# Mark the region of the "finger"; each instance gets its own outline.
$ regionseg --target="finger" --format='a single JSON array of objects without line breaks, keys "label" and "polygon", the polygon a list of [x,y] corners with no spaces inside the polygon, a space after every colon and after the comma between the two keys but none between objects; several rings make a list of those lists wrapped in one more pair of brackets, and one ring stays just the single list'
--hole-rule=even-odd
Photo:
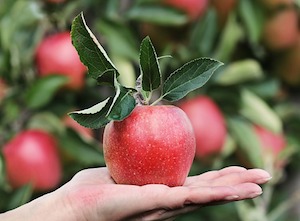
[{"label": "finger", "polygon": [[94,168],[86,169],[82,170],[73,176],[72,181],[73,184],[77,183],[84,184],[110,184],[114,183],[114,182],[109,174],[108,170],[106,167],[103,167],[99,168]]},{"label": "finger", "polygon": [[242,167],[238,166],[231,166],[220,170],[207,172],[197,176],[188,177],[186,180],[185,185],[190,185],[196,182],[202,181],[204,182],[221,177],[225,175],[233,173],[246,171],[246,169]]},{"label": "finger", "polygon": [[269,173],[263,170],[259,169],[250,169],[252,170],[247,170],[245,171],[228,174],[217,178],[213,180],[211,180],[211,184],[209,184],[213,186],[228,185],[235,185],[241,183],[249,183],[247,182],[261,184],[265,183],[271,179],[271,177]]}]

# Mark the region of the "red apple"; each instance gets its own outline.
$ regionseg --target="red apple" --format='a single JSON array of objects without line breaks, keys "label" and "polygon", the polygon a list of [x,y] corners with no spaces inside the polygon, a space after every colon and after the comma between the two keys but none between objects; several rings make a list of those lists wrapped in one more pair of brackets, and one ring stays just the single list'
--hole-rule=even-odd
[{"label": "red apple", "polygon": [[277,13],[271,17],[267,19],[264,25],[262,35],[262,41],[266,48],[272,51],[277,51],[293,47],[296,43],[298,38],[298,17],[297,13],[295,9],[289,9],[287,10],[281,11]]},{"label": "red apple", "polygon": [[207,96],[197,96],[197,97],[187,100],[180,102],[179,106],[188,116],[192,124],[195,133],[196,141],[196,158],[203,159],[217,154],[221,152],[226,137],[227,131],[225,121],[221,111],[213,100]]},{"label": "red apple", "polygon": [[237,0],[225,0],[227,1],[221,0],[212,0],[211,3],[214,9],[216,10],[218,18],[219,25],[222,27],[224,26],[226,22],[229,15],[236,6],[237,2]]},{"label": "red apple", "polygon": [[273,61],[273,63],[272,72],[279,76],[282,81],[289,86],[297,88],[299,88],[300,82],[300,61],[299,63],[300,57],[300,36],[298,33],[298,38],[297,42],[294,47],[291,48],[287,50],[283,53],[276,57]]},{"label": "red apple", "polygon": [[93,131],[89,128],[82,126],[69,116],[65,116],[63,119],[63,123],[68,127],[73,129],[74,130],[79,134],[83,136],[85,139],[90,140],[93,136]]},{"label": "red apple", "polygon": [[43,191],[55,188],[59,183],[61,179],[61,166],[57,148],[58,148],[56,141],[53,137],[46,132],[35,129],[30,129],[17,134],[11,141],[4,145],[3,152],[6,164],[6,168],[8,180],[12,187],[17,188],[29,183],[32,183],[34,189]]},{"label": "red apple", "polygon": [[270,153],[273,155],[275,160],[278,159],[279,154],[284,150],[286,146],[286,142],[285,138],[283,134],[277,134],[260,126],[255,125],[254,128],[255,134],[257,135],[262,149],[264,154]]},{"label": "red apple", "polygon": [[111,121],[105,128],[103,138],[103,146],[105,161],[112,177],[117,183],[126,184],[143,185],[152,183],[163,184],[170,186],[178,186],[183,184],[188,174],[194,158],[195,150],[195,138],[193,130],[189,120],[186,115],[180,108],[170,105],[160,105],[158,106],[137,106],[129,116],[121,121]]},{"label": "red apple", "polygon": [[66,86],[71,89],[79,89],[83,87],[84,83],[86,68],[81,62],[77,52],[73,46],[71,42],[70,32],[63,32],[48,36],[41,42],[36,51],[36,63],[40,76],[44,76],[54,74],[60,74],[68,77],[69,81]]},{"label": "red apple", "polygon": [[192,22],[204,14],[207,8],[208,4],[208,0],[163,0],[163,3],[170,6],[180,10],[186,13],[189,17]]}]

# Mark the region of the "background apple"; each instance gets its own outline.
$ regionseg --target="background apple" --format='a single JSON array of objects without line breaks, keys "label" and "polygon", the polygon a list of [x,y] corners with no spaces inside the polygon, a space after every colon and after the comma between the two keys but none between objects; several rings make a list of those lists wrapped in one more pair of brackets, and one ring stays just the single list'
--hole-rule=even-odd
[{"label": "background apple", "polygon": [[225,25],[225,24],[229,15],[236,6],[237,4],[237,0],[228,0],[224,1],[216,0],[212,0],[211,3],[212,7],[216,10],[218,18],[218,22],[221,28],[222,27]]},{"label": "background apple", "polygon": [[40,75],[44,76],[52,74],[60,74],[68,77],[69,81],[66,86],[71,89],[79,89],[83,87],[84,83],[86,68],[81,62],[77,53],[71,42],[70,32],[61,32],[63,33],[58,33],[48,36],[41,42],[36,51],[36,64]]},{"label": "background apple", "polygon": [[4,145],[3,152],[6,164],[7,177],[12,187],[17,188],[29,183],[32,183],[34,189],[43,191],[55,188],[59,183],[61,179],[61,168],[59,156],[57,148],[58,148],[56,141],[51,135],[41,130],[32,130],[24,130],[18,134],[10,141]]},{"label": "background apple", "polygon": [[117,183],[142,185],[153,183],[158,183],[170,186],[177,186],[183,184],[188,174],[194,158],[195,150],[195,138],[192,127],[188,118],[182,110],[174,106],[163,105],[161,106],[137,106],[131,114],[122,121],[111,121],[105,128],[103,138],[103,146],[105,161],[112,177]]},{"label": "background apple", "polygon": [[220,153],[222,150],[223,144],[225,140],[227,132],[224,118],[221,111],[214,101],[210,97],[206,96],[198,96],[188,100],[182,101],[178,106],[186,113],[190,120],[194,129],[196,140],[196,158],[202,159]]},{"label": "background apple", "polygon": [[195,20],[205,13],[206,10],[208,5],[208,0],[163,0],[163,3],[167,5],[171,6],[184,12],[188,15],[191,21],[193,21]]},{"label": "background apple", "polygon": [[274,73],[287,85],[294,88],[299,88],[300,82],[300,65],[299,61],[300,57],[300,36],[298,33],[298,38],[296,44],[291,48],[287,50],[283,53],[274,58],[272,62],[272,72]]},{"label": "background apple", "polygon": [[287,145],[285,138],[283,134],[276,134],[269,130],[260,126],[255,125],[254,128],[255,134],[258,136],[261,147],[263,151],[263,154],[268,154],[268,153],[273,155],[275,162],[278,161],[279,154],[284,150]]},{"label": "background apple", "polygon": [[270,10],[274,10],[278,9],[282,7],[289,7],[294,6],[292,5],[296,2],[293,0],[260,0],[263,6]]},{"label": "background apple", "polygon": [[276,51],[285,49],[293,47],[296,44],[298,36],[298,16],[296,10],[292,8],[293,9],[287,9],[274,14],[266,20],[263,28],[262,37],[262,41],[266,48],[272,51]]}]

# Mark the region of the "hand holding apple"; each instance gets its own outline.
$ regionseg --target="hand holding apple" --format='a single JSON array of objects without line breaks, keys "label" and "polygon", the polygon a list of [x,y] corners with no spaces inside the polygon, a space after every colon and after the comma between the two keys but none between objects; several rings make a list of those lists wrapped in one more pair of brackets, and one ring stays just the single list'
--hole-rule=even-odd
[{"label": "hand holding apple", "polygon": [[[87,109],[70,113],[71,117],[84,126],[94,128],[105,127],[103,143],[104,157],[110,174],[117,183],[143,185],[153,183],[174,186],[182,185],[189,172],[195,153],[195,139],[192,127],[185,113],[179,108],[174,106],[160,104],[164,100],[170,102],[178,101],[191,91],[203,86],[209,79],[214,72],[223,63],[207,58],[199,58],[187,63],[169,75],[167,79],[163,81],[157,54],[149,37],[144,38],[140,47],[140,75],[137,80],[135,88],[126,88],[117,81],[119,72],[109,58],[103,48],[87,26],[82,14],[77,16],[73,22],[71,34],[73,43],[85,65],[88,67],[90,76],[100,82],[102,78],[108,84],[115,88],[115,95]],[[159,94],[159,98],[153,99],[153,94]]]}]

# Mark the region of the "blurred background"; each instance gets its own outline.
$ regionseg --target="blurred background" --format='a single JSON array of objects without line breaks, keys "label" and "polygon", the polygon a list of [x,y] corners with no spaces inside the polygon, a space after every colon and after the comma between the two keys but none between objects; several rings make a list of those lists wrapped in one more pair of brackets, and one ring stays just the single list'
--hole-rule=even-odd
[{"label": "blurred background", "polygon": [[197,151],[190,175],[238,164],[247,168],[264,168],[272,174],[273,178],[269,184],[263,186],[264,194],[258,199],[205,208],[177,219],[181,221],[205,220],[258,221],[300,221],[300,114],[300,48],[299,11],[300,1],[294,0],[109,0],[0,0],[0,187],[0,213],[14,208],[57,188],[72,178],[76,172],[85,168],[105,166],[102,151],[102,129],[93,130],[82,127],[66,115],[71,111],[87,108],[103,100],[112,92],[110,88],[97,85],[95,80],[88,78],[86,68],[80,63],[77,53],[71,44],[70,33],[72,19],[82,11],[88,25],[121,73],[121,82],[128,87],[133,87],[138,73],[139,44],[145,36],[150,36],[159,56],[167,56],[159,61],[164,77],[188,61],[198,57],[211,57],[225,63],[204,87],[193,92],[176,104],[187,113],[194,127],[197,143]]}]

